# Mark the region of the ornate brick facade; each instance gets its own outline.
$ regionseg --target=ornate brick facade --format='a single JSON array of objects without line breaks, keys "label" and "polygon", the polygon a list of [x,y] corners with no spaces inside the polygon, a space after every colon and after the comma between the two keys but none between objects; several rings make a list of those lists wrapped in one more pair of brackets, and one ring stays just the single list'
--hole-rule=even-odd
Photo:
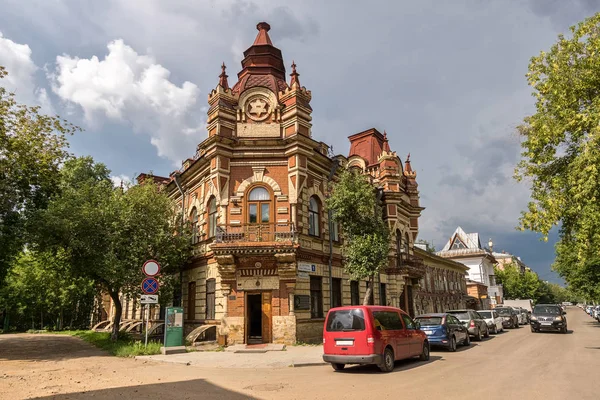
[{"label": "ornate brick facade", "polygon": [[[275,342],[279,343],[316,342],[321,341],[323,318],[330,306],[362,302],[367,282],[352,282],[343,269],[340,238],[334,223],[330,224],[324,208],[329,178],[335,163],[344,168],[357,168],[371,177],[373,185],[381,187],[386,219],[393,234],[389,266],[376,280],[373,296],[374,303],[405,307],[414,315],[414,296],[419,290],[419,282],[426,274],[423,258],[415,255],[413,245],[418,233],[418,219],[421,213],[416,175],[408,157],[404,165],[389,145],[387,135],[372,129],[350,136],[351,151],[348,157],[329,155],[329,145],[312,139],[311,92],[301,85],[295,63],[287,83],[282,53],[271,42],[268,23],[259,23],[257,39],[245,52],[237,82],[230,88],[224,64],[217,87],[208,95],[208,138],[198,145],[195,156],[184,161],[181,169],[171,175],[166,188],[195,228],[194,256],[183,275],[183,302],[188,330],[201,324],[216,324],[219,334],[229,343]],[[330,269],[330,236],[333,243]]]}]

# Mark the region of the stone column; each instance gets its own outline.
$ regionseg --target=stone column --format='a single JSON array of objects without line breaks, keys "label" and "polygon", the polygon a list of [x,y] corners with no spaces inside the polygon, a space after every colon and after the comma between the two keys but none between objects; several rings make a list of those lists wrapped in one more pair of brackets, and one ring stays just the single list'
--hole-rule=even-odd
[{"label": "stone column", "polygon": [[295,286],[295,282],[293,283],[289,282],[291,283],[286,283],[286,288],[288,292],[289,312],[288,316],[295,316],[294,302]]}]

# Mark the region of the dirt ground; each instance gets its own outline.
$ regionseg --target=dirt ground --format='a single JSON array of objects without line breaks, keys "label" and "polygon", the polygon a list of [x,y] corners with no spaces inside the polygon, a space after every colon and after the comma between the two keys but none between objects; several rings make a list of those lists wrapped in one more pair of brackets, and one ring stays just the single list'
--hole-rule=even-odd
[{"label": "dirt ground", "polygon": [[58,335],[0,335],[0,400],[37,398],[44,399],[249,399],[347,399],[360,398],[395,399],[399,398],[428,399],[439,397],[446,399],[600,399],[596,382],[600,366],[600,325],[575,307],[568,310],[570,333],[566,335],[553,333],[535,334],[525,327],[498,335],[453,353],[433,350],[431,360],[426,363],[415,360],[398,362],[393,373],[383,374],[373,367],[353,367],[336,374],[328,365],[297,368],[213,368],[195,365],[191,366],[112,357],[73,337]]}]

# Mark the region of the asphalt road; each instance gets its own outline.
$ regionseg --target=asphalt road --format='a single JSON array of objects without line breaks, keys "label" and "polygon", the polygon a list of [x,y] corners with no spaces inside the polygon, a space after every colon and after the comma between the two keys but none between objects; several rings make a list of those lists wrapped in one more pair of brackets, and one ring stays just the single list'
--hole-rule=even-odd
[{"label": "asphalt road", "polygon": [[254,398],[263,399],[445,399],[600,399],[600,387],[597,381],[600,371],[600,325],[575,306],[568,309],[569,333],[531,333],[527,326],[498,335],[453,353],[433,350],[431,360],[426,363],[415,360],[398,362],[393,373],[381,374],[376,367],[353,367],[339,373],[326,366],[268,369],[213,369],[109,357],[74,338],[57,335],[0,335],[0,399],[42,398],[47,399],[218,399],[222,400]]}]

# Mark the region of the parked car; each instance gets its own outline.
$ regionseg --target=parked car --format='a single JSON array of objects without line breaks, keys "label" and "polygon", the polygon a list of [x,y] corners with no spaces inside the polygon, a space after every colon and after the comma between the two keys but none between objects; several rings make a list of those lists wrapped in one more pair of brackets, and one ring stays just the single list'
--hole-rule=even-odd
[{"label": "parked car", "polygon": [[529,324],[530,320],[530,312],[522,308],[520,308],[520,312],[522,316],[522,318],[524,322],[523,324],[525,325]]},{"label": "parked car", "polygon": [[482,336],[488,338],[490,334],[487,324],[483,319],[476,311],[472,310],[463,310],[452,310],[445,312],[453,315],[462,323],[466,326],[468,330],[470,335],[472,336],[478,341],[482,340]]},{"label": "parked car", "polygon": [[389,372],[393,370],[395,361],[417,356],[423,361],[429,360],[430,345],[427,336],[411,318],[408,314],[398,308],[381,306],[344,306],[330,309],[327,315],[323,333],[323,360],[331,364],[335,371],[342,370],[346,364],[375,364],[384,372]]},{"label": "parked car", "polygon": [[422,329],[427,336],[431,346],[444,346],[448,351],[452,352],[456,351],[457,345],[459,343],[465,346],[470,346],[470,337],[467,327],[460,322],[454,315],[443,313],[435,313],[431,314],[421,315],[415,317],[415,321],[419,323]]},{"label": "parked car", "polygon": [[566,312],[562,310],[560,306],[552,304],[541,304],[535,306],[532,313],[530,325],[532,332],[538,332],[542,330],[550,330],[559,331],[563,333],[567,333],[567,325]]},{"label": "parked car", "polygon": [[515,310],[511,307],[497,307],[494,309],[503,319],[503,327],[512,329],[519,328],[519,322],[517,314]]},{"label": "parked car", "polygon": [[487,324],[488,328],[492,333],[496,334],[499,332],[503,332],[504,329],[503,324],[503,318],[494,310],[479,310],[478,313],[484,319]]},{"label": "parked car", "polygon": [[527,324],[527,317],[525,313],[523,313],[523,309],[520,307],[511,307],[516,311],[519,324],[519,325],[523,325]]}]

